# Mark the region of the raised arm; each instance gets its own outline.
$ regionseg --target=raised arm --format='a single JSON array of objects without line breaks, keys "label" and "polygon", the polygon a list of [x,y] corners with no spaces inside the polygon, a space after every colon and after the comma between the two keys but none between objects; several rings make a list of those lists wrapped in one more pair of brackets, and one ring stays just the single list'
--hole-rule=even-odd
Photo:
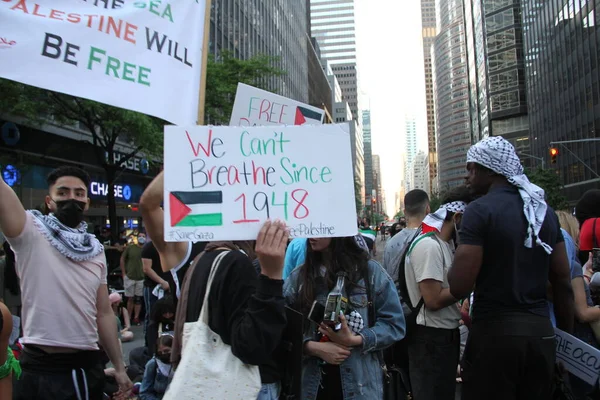
[{"label": "raised arm", "polygon": [[151,238],[153,243],[161,258],[161,265],[164,272],[169,271],[181,263],[187,256],[188,242],[165,242],[164,233],[164,212],[161,206],[164,196],[164,172],[161,171],[148,186],[141,197],[140,203],[140,207],[146,230]]},{"label": "raised arm", "polygon": [[20,235],[24,228],[26,220],[26,214],[22,204],[13,189],[6,184],[3,179],[0,178],[0,229],[7,238],[14,238]]}]

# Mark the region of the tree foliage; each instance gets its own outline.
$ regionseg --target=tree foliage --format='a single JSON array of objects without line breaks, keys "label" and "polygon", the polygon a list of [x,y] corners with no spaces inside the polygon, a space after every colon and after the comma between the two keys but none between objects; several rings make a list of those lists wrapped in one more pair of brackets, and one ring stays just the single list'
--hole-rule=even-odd
[{"label": "tree foliage", "polygon": [[441,199],[444,195],[439,193],[435,192],[430,196],[430,206],[431,212],[434,212],[438,210],[441,205]]},{"label": "tree foliage", "polygon": [[355,201],[356,211],[358,215],[360,215],[363,208],[362,195],[361,197],[362,189],[362,185],[359,178],[355,176],[354,183]]},{"label": "tree foliage", "polygon": [[[23,117],[33,125],[39,125],[51,119],[60,124],[72,125],[77,123],[91,134],[97,161],[104,169],[109,187],[113,186],[122,164],[139,152],[143,152],[149,156],[161,156],[163,142],[162,127],[165,123],[159,119],[135,112],[64,94],[41,89],[6,80],[0,79],[0,109],[7,114]],[[112,232],[116,235],[118,227],[116,212],[116,204],[113,191],[108,190],[107,199]],[[134,149],[119,160],[114,160],[117,143],[130,145]]]},{"label": "tree foliage", "polygon": [[222,51],[218,58],[212,55],[209,58],[207,66],[206,99],[205,111],[207,124],[218,125],[228,125],[233,107],[238,82],[246,84],[266,90],[269,78],[283,75],[285,72],[275,66],[278,62],[278,58],[264,55],[258,55],[245,60],[236,59],[230,51]]},{"label": "tree foliage", "polygon": [[532,171],[527,171],[527,176],[531,182],[541,187],[545,192],[546,201],[554,210],[563,210],[568,208],[568,203],[566,198],[562,192],[562,187],[556,170],[539,168]]},{"label": "tree foliage", "polygon": [[404,217],[404,214],[402,210],[400,210],[393,216],[394,220],[398,220],[403,217]]}]

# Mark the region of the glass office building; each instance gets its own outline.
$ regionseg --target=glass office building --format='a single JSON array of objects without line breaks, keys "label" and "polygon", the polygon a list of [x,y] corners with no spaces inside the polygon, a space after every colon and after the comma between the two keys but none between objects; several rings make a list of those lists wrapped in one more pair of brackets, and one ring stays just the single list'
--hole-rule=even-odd
[{"label": "glass office building", "polygon": [[362,110],[363,132],[364,158],[364,175],[365,190],[366,196],[365,203],[368,207],[370,204],[369,200],[374,186],[373,178],[374,176],[372,147],[371,126],[371,114],[370,110]]},{"label": "glass office building", "polygon": [[467,68],[467,54],[462,0],[439,0],[437,4],[437,16],[438,32],[433,49],[433,77],[438,163],[438,186],[441,193],[464,183],[466,160],[466,154],[471,144],[469,97],[469,86]]},{"label": "glass office building", "polygon": [[308,48],[307,35],[309,31],[307,16],[309,4],[307,0],[284,1],[278,0],[212,0],[209,49],[211,53],[217,55],[224,49],[231,51],[236,58],[245,59],[261,54],[279,57],[278,67],[287,73],[283,75],[271,78],[268,84],[269,90],[308,104],[309,91],[308,86]]},{"label": "glass office building", "polygon": [[[600,7],[600,0],[522,0],[523,24],[523,33],[527,79],[527,91],[529,106],[529,122],[531,150],[535,156],[549,160],[549,147],[557,147],[559,151],[556,165],[546,162],[547,168],[556,169],[568,200],[574,203],[587,189],[600,188],[599,170],[600,142],[588,140],[600,138],[600,31],[598,26]],[[578,140],[578,142],[552,145],[553,142]]]},{"label": "glass office building", "polygon": [[343,100],[347,102],[350,107],[353,120],[359,121],[358,98],[358,74],[356,62],[356,33],[354,0],[310,0],[310,16],[311,34],[318,42],[323,60],[328,62],[336,76],[341,87],[343,95]]},{"label": "glass office building", "polygon": [[433,187],[437,173],[437,149],[435,127],[434,94],[432,70],[432,60],[431,51],[437,34],[436,23],[436,11],[435,0],[421,0],[421,11],[422,39],[424,62],[426,105],[427,129],[428,144],[429,180],[430,184],[429,193],[437,192],[437,188]]},{"label": "glass office building", "polygon": [[476,142],[488,136],[502,136],[513,143],[527,165],[531,166],[531,158],[524,155],[529,153],[528,109],[525,82],[525,64],[522,35],[522,16],[520,0],[465,0],[465,27],[467,39],[472,142]]}]

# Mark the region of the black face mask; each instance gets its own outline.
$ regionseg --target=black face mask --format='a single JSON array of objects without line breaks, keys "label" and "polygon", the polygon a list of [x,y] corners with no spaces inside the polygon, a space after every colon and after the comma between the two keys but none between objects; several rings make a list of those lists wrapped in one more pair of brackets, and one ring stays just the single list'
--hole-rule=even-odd
[{"label": "black face mask", "polygon": [[60,222],[67,226],[71,228],[76,228],[83,220],[83,214],[86,204],[85,202],[80,201],[73,199],[63,200],[57,201],[53,200],[56,205],[56,210],[54,214]]},{"label": "black face mask", "polygon": [[157,354],[157,359],[166,364],[170,364],[171,362],[171,353],[168,353],[164,354]]}]

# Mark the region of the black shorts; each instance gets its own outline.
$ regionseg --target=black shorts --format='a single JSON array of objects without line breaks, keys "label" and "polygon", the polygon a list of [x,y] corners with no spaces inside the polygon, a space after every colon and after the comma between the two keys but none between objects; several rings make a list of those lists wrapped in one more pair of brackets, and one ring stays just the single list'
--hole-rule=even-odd
[{"label": "black shorts", "polygon": [[20,379],[15,381],[13,400],[54,400],[58,399],[65,400],[76,400],[80,398],[94,400],[102,400],[105,382],[104,369],[100,359],[98,351],[84,351],[72,354],[48,354],[35,347],[26,346],[21,354],[20,361],[22,372]]}]

